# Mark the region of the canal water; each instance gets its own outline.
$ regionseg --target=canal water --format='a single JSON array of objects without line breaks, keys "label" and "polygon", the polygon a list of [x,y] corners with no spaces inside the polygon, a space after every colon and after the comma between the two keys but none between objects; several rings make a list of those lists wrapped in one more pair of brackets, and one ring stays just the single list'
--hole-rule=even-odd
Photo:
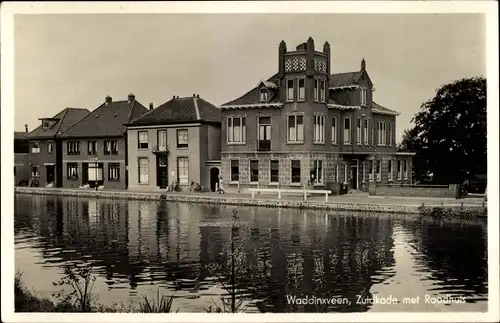
[{"label": "canal water", "polygon": [[[234,278],[235,292],[243,301],[245,312],[306,312],[487,311],[487,244],[486,223],[479,221],[446,221],[424,220],[408,215],[343,214],[321,211],[243,207],[237,207],[237,219],[233,220],[234,206],[217,206],[156,201],[140,201],[28,195],[18,194],[15,198],[15,269],[22,272],[24,284],[41,296],[50,297],[52,293],[60,291],[60,287],[53,284],[63,276],[65,266],[92,263],[96,280],[94,291],[100,304],[139,302],[143,296],[174,295],[173,309],[182,312],[203,312],[210,306],[221,304],[220,297],[231,289],[230,280]],[[230,274],[231,244],[235,255],[235,274]]]}]

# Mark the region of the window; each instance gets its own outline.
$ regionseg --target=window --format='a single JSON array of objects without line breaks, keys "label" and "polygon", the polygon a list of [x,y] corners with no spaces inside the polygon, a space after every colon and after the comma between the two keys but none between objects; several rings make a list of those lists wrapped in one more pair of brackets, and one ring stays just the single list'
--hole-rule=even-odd
[{"label": "window", "polygon": [[305,79],[298,79],[298,99],[300,100],[304,100],[306,99],[305,84]]},{"label": "window", "polygon": [[377,145],[385,145],[386,143],[386,123],[381,121],[380,121],[378,122],[377,123]]},{"label": "window", "polygon": [[50,121],[48,120],[43,120],[42,123],[42,129],[46,129],[50,128]]},{"label": "window", "polygon": [[388,160],[388,181],[393,181],[393,162],[392,160]]},{"label": "window", "polygon": [[366,89],[361,89],[360,91],[361,99],[360,97],[361,104],[362,106],[366,106],[367,102],[367,94],[368,90]]},{"label": "window", "polygon": [[32,170],[31,174],[32,172],[32,177],[39,177],[40,175],[39,170],[39,166],[37,165],[32,165]]},{"label": "window", "polygon": [[336,117],[332,117],[332,142],[333,144],[337,144],[337,119]]},{"label": "window", "polygon": [[88,155],[96,155],[97,153],[97,141],[88,141]]},{"label": "window", "polygon": [[314,79],[314,91],[313,95],[314,97],[314,101],[318,101],[319,95],[318,96],[319,90],[319,81],[318,79]]},{"label": "window", "polygon": [[78,179],[78,164],[76,163],[67,163],[67,179],[70,180],[74,180]]},{"label": "window", "polygon": [[177,148],[188,148],[188,129],[178,129],[177,132]]},{"label": "window", "polygon": [[369,137],[369,122],[366,118],[364,121],[364,127],[363,140],[365,145],[368,145],[369,143],[368,139]]},{"label": "window", "polygon": [[359,118],[357,119],[356,132],[357,130],[356,139],[357,143],[359,146],[362,142],[362,136],[361,119]]},{"label": "window", "polygon": [[374,139],[375,129],[375,123],[372,119],[371,125],[372,123],[372,127],[371,127],[372,129],[370,133],[371,133],[371,139],[372,145],[375,145]]},{"label": "window", "polygon": [[112,140],[111,143],[111,152],[113,155],[117,155],[118,153],[118,141],[116,140]]},{"label": "window", "polygon": [[177,160],[177,177],[178,183],[182,185],[186,185],[189,184],[189,162],[188,157],[178,157]]},{"label": "window", "polygon": [[408,179],[407,161],[406,159],[404,160],[403,161],[403,175],[405,180]]},{"label": "window", "polygon": [[105,140],[104,143],[103,152],[104,150],[104,155],[110,155],[111,151],[111,142],[109,140]]},{"label": "window", "polygon": [[270,151],[271,145],[271,117],[258,117],[258,125],[259,129],[258,138],[258,150],[261,151]]},{"label": "window", "polygon": [[288,81],[287,79],[287,93],[286,100],[289,101],[293,101],[294,99],[294,80],[289,79]]},{"label": "window", "polygon": [[374,181],[375,162],[375,160],[372,160],[369,164],[369,181]]},{"label": "window", "polygon": [[167,145],[167,131],[165,130],[158,130],[157,133],[158,151],[166,151]]},{"label": "window", "polygon": [[403,167],[402,162],[403,161],[399,160],[397,162],[398,173],[397,174],[397,179],[400,180],[402,179],[402,173]]},{"label": "window", "polygon": [[68,155],[79,155],[80,153],[79,141],[68,141],[67,144],[67,151]]},{"label": "window", "polygon": [[314,143],[323,143],[326,141],[324,140],[325,134],[325,116],[323,115],[315,115],[314,118]]},{"label": "window", "polygon": [[375,160],[376,166],[376,179],[377,181],[381,181],[381,160],[377,160],[376,162]]},{"label": "window", "polygon": [[344,164],[344,183],[347,183],[348,181],[348,165],[346,164]]},{"label": "window", "polygon": [[138,149],[148,149],[148,142],[149,144],[148,136],[148,132],[146,131],[139,131],[138,134]]},{"label": "window", "polygon": [[238,182],[239,180],[239,160],[231,160],[230,162],[231,178],[230,182]]},{"label": "window", "polygon": [[259,92],[260,103],[261,102],[267,102],[268,100],[268,92],[266,88],[261,88]]},{"label": "window", "polygon": [[53,143],[51,142],[50,141],[47,145],[47,151],[48,153],[52,153],[53,151]]},{"label": "window", "polygon": [[344,144],[351,144],[351,118],[345,118],[344,121]]},{"label": "window", "polygon": [[323,161],[321,160],[314,160],[313,163],[313,168],[312,172],[313,180],[314,184],[323,184]]},{"label": "window", "polygon": [[300,160],[292,160],[291,163],[291,183],[300,183],[301,181],[301,164]]},{"label": "window", "polygon": [[389,144],[387,145],[392,146],[393,144],[393,138],[392,123],[390,122],[388,122],[388,130],[389,140]]},{"label": "window", "polygon": [[227,122],[227,142],[230,143],[245,143],[246,137],[246,121],[245,117],[228,117]]},{"label": "window", "polygon": [[338,183],[339,181],[339,165],[337,164],[335,168],[334,179],[334,181]]},{"label": "window", "polygon": [[288,120],[288,142],[293,142],[291,143],[299,142],[303,142],[303,115],[289,115]]},{"label": "window", "polygon": [[258,182],[259,180],[259,165],[258,160],[250,160],[250,182]]},{"label": "window", "polygon": [[325,102],[325,85],[327,83],[323,80],[321,80],[320,83],[320,98],[321,102]]},{"label": "window", "polygon": [[148,184],[149,180],[148,178],[149,172],[149,161],[147,157],[140,157],[138,158],[139,178],[139,184]]},{"label": "window", "polygon": [[278,183],[279,181],[279,161],[277,160],[271,160],[270,163],[270,182],[273,183]]},{"label": "window", "polygon": [[34,153],[40,153],[40,143],[36,141],[34,141],[33,143],[32,141],[31,152]]},{"label": "window", "polygon": [[102,181],[103,179],[103,163],[89,163],[88,166],[87,172],[89,181]]},{"label": "window", "polygon": [[108,166],[108,180],[113,181],[119,181],[120,179],[120,164],[118,163],[109,163]]}]

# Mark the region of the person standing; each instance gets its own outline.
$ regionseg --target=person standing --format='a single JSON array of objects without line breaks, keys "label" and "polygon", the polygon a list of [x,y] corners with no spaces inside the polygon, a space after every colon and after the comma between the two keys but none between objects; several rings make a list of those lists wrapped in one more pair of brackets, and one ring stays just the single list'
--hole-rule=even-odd
[{"label": "person standing", "polygon": [[223,180],[222,176],[219,176],[219,180],[218,193],[220,194],[224,194],[223,181]]}]

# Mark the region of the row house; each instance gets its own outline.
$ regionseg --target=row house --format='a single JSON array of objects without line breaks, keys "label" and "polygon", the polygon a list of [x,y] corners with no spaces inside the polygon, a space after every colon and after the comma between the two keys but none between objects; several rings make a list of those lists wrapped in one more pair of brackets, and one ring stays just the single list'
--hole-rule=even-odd
[{"label": "row house", "polygon": [[373,99],[374,88],[363,58],[359,71],[331,74],[330,45],[326,41],[321,52],[316,50],[313,39],[309,38],[307,42],[299,45],[292,51],[288,51],[284,40],[279,44],[278,73],[260,82],[243,96],[219,106],[222,116],[222,136],[221,161],[222,173],[228,190],[281,185],[286,187],[305,186],[332,189],[335,193],[343,183],[350,189],[368,191],[368,182],[391,183],[411,183],[412,154],[397,153],[395,137],[397,112],[377,104]]},{"label": "row house", "polygon": [[189,190],[191,182],[199,183],[204,187],[214,189],[219,175],[220,165],[221,122],[220,111],[212,104],[197,95],[190,97],[175,97],[145,114],[127,125],[128,145],[128,161],[130,173],[129,184],[130,189],[153,188],[165,188],[178,183],[181,190]]},{"label": "row house", "polygon": [[25,132],[19,131],[14,132],[14,184],[20,186],[26,186],[29,182],[30,177],[29,154],[29,150],[28,127],[29,126],[25,125]]},{"label": "row house", "polygon": [[135,99],[135,94],[129,94],[127,100],[113,101],[112,96],[107,96],[102,104],[75,124],[61,135],[62,141],[61,151],[62,179],[63,187],[73,188],[86,187],[102,187],[106,189],[126,189],[128,184],[127,161],[127,145],[126,124],[146,113],[148,109]]},{"label": "row house", "polygon": [[52,187],[62,187],[63,180],[62,159],[62,142],[61,135],[72,126],[90,113],[88,109],[74,108],[66,108],[51,118],[40,118],[41,124],[26,136],[29,141],[29,170],[30,174],[29,181],[29,186]]}]

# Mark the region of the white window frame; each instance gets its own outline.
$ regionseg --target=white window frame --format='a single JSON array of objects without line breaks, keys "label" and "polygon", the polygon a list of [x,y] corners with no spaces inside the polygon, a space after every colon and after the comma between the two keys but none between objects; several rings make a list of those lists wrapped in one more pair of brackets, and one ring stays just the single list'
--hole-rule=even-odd
[{"label": "white window frame", "polygon": [[[304,141],[304,114],[302,113],[298,113],[294,114],[288,114],[287,117],[287,143],[303,143]],[[292,137],[290,131],[291,130],[290,125],[290,117],[295,117],[293,118],[294,122],[294,137],[296,138],[290,138]],[[297,121],[299,116],[302,118],[302,122],[301,127],[299,132],[299,130]]]},{"label": "white window frame", "polygon": [[364,119],[363,122],[364,133],[363,134],[363,139],[364,145],[369,145],[369,119]]},{"label": "white window frame", "polygon": [[119,181],[120,179],[120,170],[121,166],[120,163],[108,163],[107,168],[108,166],[108,180],[113,181]]},{"label": "white window frame", "polygon": [[[293,102],[295,98],[295,80],[293,79],[286,79],[285,85],[286,87],[286,101],[289,102]],[[291,89],[289,86],[291,82],[292,86]]]},{"label": "white window frame", "polygon": [[403,172],[404,180],[407,180],[408,178],[408,164],[406,159],[404,159],[403,162]]},{"label": "white window frame", "polygon": [[40,142],[38,141],[33,141],[31,147],[31,153],[40,153]]},{"label": "white window frame", "polygon": [[399,159],[397,161],[398,174],[397,172],[397,179],[400,180],[402,179],[403,166],[402,161],[403,160]]},{"label": "white window frame", "polygon": [[[176,161],[177,173],[177,178],[179,185],[188,185],[189,183],[189,158],[185,156],[178,156]],[[182,166],[180,162],[180,161],[182,161]],[[181,169],[183,170],[181,175]]]},{"label": "white window frame", "polygon": [[[346,117],[344,118],[343,129],[343,141],[344,145],[351,145],[352,139],[351,141],[352,127],[352,122],[351,117]],[[346,120],[349,120],[349,130],[347,133],[347,130],[345,126],[346,124]],[[348,135],[346,139],[346,134]]]},{"label": "white window frame", "polygon": [[[324,160],[319,159],[317,160],[313,160],[313,169],[315,170],[314,177],[315,175],[314,181],[314,185],[323,185],[324,183],[324,167],[325,163]],[[318,181],[318,179],[319,178],[322,180]],[[318,166],[322,165],[321,166],[321,167]]]},{"label": "white window frame", "polygon": [[361,145],[362,143],[362,119],[358,117],[357,119],[356,132],[356,139],[357,145]]},{"label": "white window frame", "polygon": [[[255,184],[253,183],[259,183],[259,176],[260,178],[259,169],[259,160],[257,159],[250,159],[249,162],[249,183]],[[257,162],[257,179],[256,181],[252,181],[252,162]]]},{"label": "white window frame", "polygon": [[336,164],[335,175],[335,182],[338,183],[339,181],[339,166],[340,165]]},{"label": "white window frame", "polygon": [[[179,149],[188,149],[189,147],[189,129],[185,128],[186,129],[177,129],[176,132],[176,148]],[[184,140],[181,143],[180,139]],[[185,137],[184,135],[185,133]]]},{"label": "white window frame", "polygon": [[[267,141],[271,141],[272,135],[272,117],[269,115],[262,115],[257,117],[258,131],[258,139],[256,140],[262,141],[260,140]],[[269,139],[263,138],[262,139],[261,132],[261,127],[265,127],[265,135],[267,135]],[[269,118],[270,122],[268,123],[261,123],[261,118]]]},{"label": "white window frame", "polygon": [[[306,79],[304,78],[298,78],[297,81],[297,97],[298,97],[297,101],[305,101],[306,99]],[[303,82],[303,87],[300,86],[300,83]]]},{"label": "white window frame", "polygon": [[[149,184],[149,158],[147,157],[138,157],[138,183],[142,185],[146,185]],[[145,172],[143,173],[141,172],[141,160],[143,160],[147,162],[143,165],[142,166],[145,166]]]},{"label": "white window frame", "polygon": [[361,104],[359,105],[363,106],[366,106],[367,104],[367,94],[368,90],[365,88],[361,88],[360,91],[360,100]]},{"label": "white window frame", "polygon": [[[240,160],[238,159],[230,159],[229,162],[229,170],[230,172],[229,177],[230,175],[229,182],[232,183],[239,183],[241,175],[240,168]],[[232,174],[233,166],[232,168],[233,161],[237,162],[238,176],[238,180],[233,180],[233,172]]]},{"label": "white window frame", "polygon": [[346,183],[348,183],[348,166],[346,162],[344,165],[344,183],[348,184]]},{"label": "white window frame", "polygon": [[[246,142],[246,117],[242,116],[230,116],[226,118],[227,124],[226,122],[227,126],[226,140],[227,144],[245,144]],[[239,139],[237,142],[234,138],[235,131],[238,127],[240,129],[236,130],[239,131]],[[239,121],[240,125],[235,127],[234,124],[234,120],[237,120],[235,119],[239,119]]]},{"label": "white window frame", "polygon": [[52,153],[53,151],[53,142],[48,142],[47,147],[47,151],[48,153]]},{"label": "white window frame", "polygon": [[319,102],[320,91],[319,90],[320,83],[318,79],[316,77],[314,80],[314,91],[313,95],[314,99],[315,102]]},{"label": "white window frame", "polygon": [[325,80],[320,80],[320,93],[319,97],[321,102],[325,102],[326,100],[325,93],[326,95],[326,84]]},{"label": "white window frame", "polygon": [[366,182],[366,163],[363,163],[362,166],[362,183]]},{"label": "white window frame", "polygon": [[[147,150],[149,147],[149,132],[147,131],[138,131],[138,149],[141,150]],[[145,147],[141,147],[141,144],[145,144]]]},{"label": "white window frame", "polygon": [[314,143],[317,144],[324,144],[325,142],[325,122],[326,116],[323,114],[319,114],[315,113],[314,116]]},{"label": "white window frame", "polygon": [[[66,164],[66,173],[67,171],[66,178],[69,180],[75,180],[79,179],[79,167],[78,163],[74,162],[71,162]],[[73,174],[70,174],[71,173]]]},{"label": "white window frame", "polygon": [[372,182],[375,180],[375,169],[376,163],[375,165],[375,160],[371,160],[370,163],[371,168],[370,170],[369,177],[369,181]]},{"label": "white window frame", "polygon": [[387,145],[392,146],[393,144],[393,137],[392,122],[388,122],[388,126],[389,138],[389,144]]},{"label": "white window frame", "polygon": [[165,151],[167,148],[167,130],[158,130],[157,133],[157,146],[159,151]]},{"label": "white window frame", "polygon": [[267,88],[263,87],[259,89],[259,101],[262,102],[267,102],[268,100],[268,92]]},{"label": "white window frame", "polygon": [[393,181],[393,171],[394,165],[392,164],[394,164],[392,159],[389,159],[388,161],[389,165],[388,170],[389,168],[388,181]]},{"label": "white window frame", "polygon": [[332,119],[332,128],[331,126],[332,134],[332,144],[337,144],[338,132],[338,118],[335,116],[333,116]]},{"label": "white window frame", "polygon": [[[40,176],[40,166],[38,165],[31,165],[31,177],[34,178],[39,178]],[[36,167],[36,172],[33,171],[34,167]]]},{"label": "white window frame", "polygon": [[[277,184],[279,183],[280,169],[279,171],[280,161],[277,159],[271,159],[269,163],[269,183],[273,184]],[[273,182],[272,179],[272,164],[273,162],[277,162],[278,164],[278,181]]]}]

